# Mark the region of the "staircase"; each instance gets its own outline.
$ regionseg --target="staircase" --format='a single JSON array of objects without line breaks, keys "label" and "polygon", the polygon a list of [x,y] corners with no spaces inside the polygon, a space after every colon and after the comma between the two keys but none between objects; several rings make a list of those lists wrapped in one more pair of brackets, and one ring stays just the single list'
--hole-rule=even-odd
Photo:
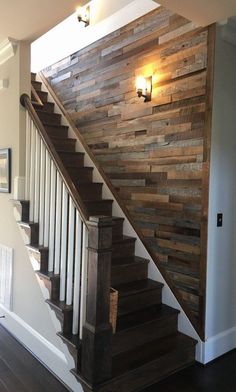
[{"label": "staircase", "polygon": [[[75,362],[75,368],[71,370],[86,391],[117,392],[129,392],[140,391],[144,388],[193,363],[195,358],[195,349],[196,341],[177,331],[178,315],[179,311],[162,304],[162,284],[148,278],[148,260],[135,256],[135,238],[123,235],[123,218],[112,216],[112,200],[104,199],[102,195],[103,183],[93,182],[93,168],[84,165],[84,153],[76,152],[76,139],[68,137],[68,127],[61,124],[61,115],[54,112],[54,104],[48,101],[48,93],[42,90],[42,84],[36,80],[36,75],[32,73],[32,104],[38,117],[37,126],[43,127],[60,161],[61,167],[61,179],[64,193],[66,184],[79,198],[71,201],[74,207],[67,212],[62,207],[68,204],[68,198],[63,205],[64,196],[59,200],[62,210],[56,211],[54,219],[55,227],[47,228],[47,217],[44,213],[42,230],[40,222],[40,207],[34,207],[34,211],[30,211],[31,200],[15,201],[15,205],[20,214],[19,225],[25,234],[28,251],[38,268],[37,273],[44,282],[49,291],[47,302],[54,311],[61,323],[61,330],[58,334],[67,346]],[[117,319],[112,336],[104,311],[108,308],[101,302],[104,297],[99,287],[105,282],[118,293],[118,302]],[[66,258],[70,258],[70,243],[74,253],[72,265],[66,259],[64,268],[60,259],[63,255],[63,228],[60,237],[62,250],[58,256],[56,244],[50,240],[51,230],[56,231],[52,234],[55,241],[58,234],[58,225],[62,225],[64,220],[67,226]],[[57,184],[50,190],[42,183],[38,190],[45,193],[45,210],[50,203],[53,190],[57,201]],[[101,259],[103,268],[99,276],[95,268]],[[87,223],[80,219],[81,205],[84,209]],[[87,244],[86,235],[86,223],[88,230],[88,259],[85,256]],[[81,247],[75,251],[76,241],[80,241]],[[103,261],[110,256],[111,272],[109,274],[109,261]],[[70,234],[72,222],[76,226]],[[45,175],[50,172],[46,164]],[[89,259],[92,267],[86,267]],[[38,214],[39,218],[37,222],[33,219]],[[36,164],[41,167],[36,155]],[[34,191],[33,200],[38,199]],[[77,264],[76,253],[80,253]],[[70,270],[78,271],[74,274],[70,274]],[[54,247],[53,257],[50,245]],[[47,191],[51,195],[47,199]],[[96,314],[96,318],[92,313],[92,309]],[[53,258],[59,261],[49,261]],[[47,238],[46,244],[42,239]],[[50,232],[44,235],[45,230]],[[85,287],[88,279],[88,288]],[[77,207],[76,200],[80,202]]]}]

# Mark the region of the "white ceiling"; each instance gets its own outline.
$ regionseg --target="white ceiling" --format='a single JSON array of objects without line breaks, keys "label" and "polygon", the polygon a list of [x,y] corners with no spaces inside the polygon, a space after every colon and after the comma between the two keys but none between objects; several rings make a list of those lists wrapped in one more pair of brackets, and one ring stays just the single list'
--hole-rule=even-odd
[{"label": "white ceiling", "polygon": [[236,0],[153,0],[172,10],[177,13],[193,21],[202,26],[205,26],[210,24],[227,18],[231,16],[236,15]]},{"label": "white ceiling", "polygon": [[83,5],[89,1],[87,0],[0,0],[0,39],[3,38],[10,37],[19,40],[27,40],[32,41],[37,38],[63,20],[74,12],[78,6]]},{"label": "white ceiling", "polygon": [[[0,40],[6,37],[10,37],[19,40],[24,40],[33,41],[54,26],[63,20],[74,12],[78,6],[86,4],[89,0],[4,0],[0,0]],[[236,0],[154,0],[168,8],[192,20],[201,25],[206,25],[226,18],[229,16],[236,15]],[[109,0],[112,2],[119,0]]]}]

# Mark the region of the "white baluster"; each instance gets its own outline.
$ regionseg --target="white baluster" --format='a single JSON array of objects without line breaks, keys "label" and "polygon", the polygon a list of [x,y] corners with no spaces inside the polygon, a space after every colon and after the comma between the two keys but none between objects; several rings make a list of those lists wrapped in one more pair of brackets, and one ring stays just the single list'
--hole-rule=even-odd
[{"label": "white baluster", "polygon": [[80,307],[80,295],[81,273],[81,267],[82,245],[82,222],[79,214],[77,210],[76,212],[76,216],[75,237],[75,251],[74,274],[74,282],[73,305],[73,325],[72,330],[73,334],[78,334],[79,330],[79,321],[80,313],[79,315]]},{"label": "white baluster", "polygon": [[32,122],[31,123],[30,129],[31,135],[31,142],[30,161],[30,221],[33,222],[34,218],[34,201],[35,181],[35,144],[36,134],[36,130]]},{"label": "white baluster", "polygon": [[61,259],[60,280],[60,301],[65,301],[66,287],[66,280],[67,258],[67,248],[68,226],[68,193],[64,184],[63,185],[62,207],[62,229],[61,250]]},{"label": "white baluster", "polygon": [[49,240],[50,220],[50,191],[51,183],[50,185],[51,179],[51,160],[48,151],[46,151],[46,163],[45,182],[45,208],[44,215],[45,213],[44,222],[44,246],[47,247],[49,246]]},{"label": "white baluster", "polygon": [[31,120],[29,115],[27,111],[26,116],[26,158],[25,165],[26,163],[25,174],[25,199],[28,200],[29,200],[30,196],[30,172],[31,152]]},{"label": "white baluster", "polygon": [[45,198],[45,181],[46,161],[46,149],[43,141],[41,139],[41,147],[40,166],[40,197],[39,201],[40,201],[39,221],[39,245],[43,245],[44,237],[44,218]]},{"label": "white baluster", "polygon": [[68,235],[68,251],[67,272],[67,283],[66,298],[66,302],[67,306],[72,304],[73,294],[73,280],[74,258],[74,244],[75,222],[75,208],[74,206],[71,198],[69,198],[69,219],[68,226],[69,230]]},{"label": "white baluster", "polygon": [[82,253],[81,274],[81,290],[80,311],[80,339],[82,339],[82,332],[83,326],[85,322],[86,316],[86,306],[87,288],[87,284],[88,264],[88,253],[87,249],[88,243],[88,232],[86,227],[83,223],[82,225],[83,237]]},{"label": "white baluster", "polygon": [[55,234],[55,255],[54,272],[55,274],[59,274],[60,270],[61,242],[61,219],[62,199],[62,182],[59,174],[57,171],[57,176],[56,197],[56,213]]},{"label": "white baluster", "polygon": [[55,241],[55,222],[56,202],[56,169],[53,161],[51,161],[51,184],[50,189],[51,187],[50,194],[50,223],[49,244],[49,262],[48,269],[51,273],[54,269],[54,261]]},{"label": "white baluster", "polygon": [[34,222],[37,223],[39,222],[39,207],[40,203],[39,199],[40,193],[40,155],[41,151],[40,150],[41,148],[40,137],[35,127],[36,134],[35,161],[35,183],[34,202]]}]

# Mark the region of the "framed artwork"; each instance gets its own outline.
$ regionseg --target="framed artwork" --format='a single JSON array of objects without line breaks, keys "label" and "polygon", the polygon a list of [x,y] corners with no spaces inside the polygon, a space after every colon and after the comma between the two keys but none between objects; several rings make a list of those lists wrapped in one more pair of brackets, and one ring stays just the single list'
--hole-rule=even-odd
[{"label": "framed artwork", "polygon": [[11,150],[9,149],[0,149],[0,192],[6,193],[10,193],[11,191]]}]

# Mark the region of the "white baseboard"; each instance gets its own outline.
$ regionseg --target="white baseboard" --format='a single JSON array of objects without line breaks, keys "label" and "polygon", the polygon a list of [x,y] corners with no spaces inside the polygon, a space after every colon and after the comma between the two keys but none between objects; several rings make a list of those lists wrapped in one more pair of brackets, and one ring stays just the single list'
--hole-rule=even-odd
[{"label": "white baseboard", "polygon": [[236,348],[236,327],[230,329],[218,334],[213,337],[209,338],[206,342],[202,342],[198,344],[197,351],[197,355],[196,360],[202,363],[206,364],[226,353]]},{"label": "white baseboard", "polygon": [[70,373],[65,356],[62,352],[46,339],[26,323],[26,322],[13,312],[11,312],[4,307],[5,306],[0,305],[1,317],[3,314],[6,318],[1,319],[1,324],[21,343],[45,366],[72,391],[75,392],[82,392],[82,388],[73,375]]}]

